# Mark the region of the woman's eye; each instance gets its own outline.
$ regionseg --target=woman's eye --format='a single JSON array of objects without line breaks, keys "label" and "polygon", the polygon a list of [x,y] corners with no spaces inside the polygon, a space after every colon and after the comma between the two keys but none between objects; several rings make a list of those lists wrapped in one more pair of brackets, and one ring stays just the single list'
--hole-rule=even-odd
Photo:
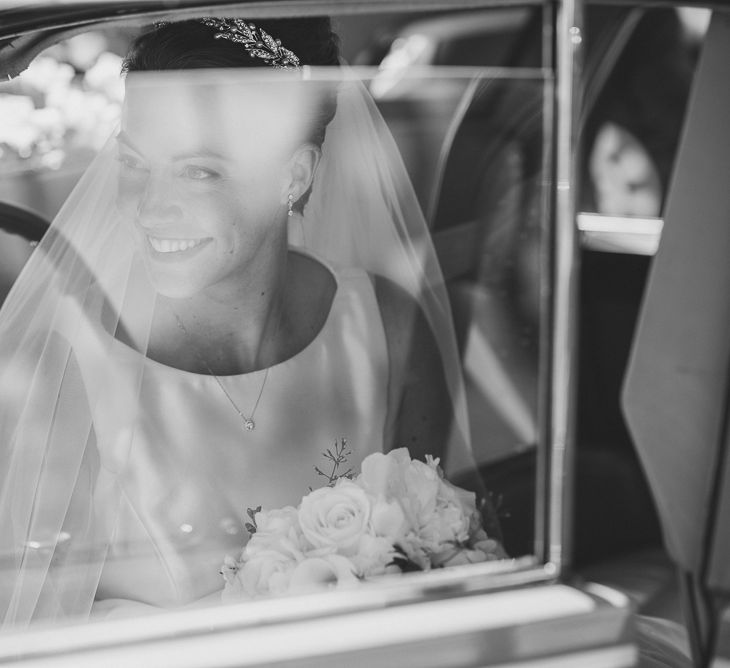
[{"label": "woman's eye", "polygon": [[219,176],[219,174],[213,170],[204,167],[196,166],[187,166],[182,169],[181,175],[185,178],[199,181],[204,180],[213,179]]},{"label": "woman's eye", "polygon": [[118,154],[117,159],[121,165],[124,170],[127,171],[139,172],[146,171],[144,164],[137,158],[131,155],[127,154]]}]

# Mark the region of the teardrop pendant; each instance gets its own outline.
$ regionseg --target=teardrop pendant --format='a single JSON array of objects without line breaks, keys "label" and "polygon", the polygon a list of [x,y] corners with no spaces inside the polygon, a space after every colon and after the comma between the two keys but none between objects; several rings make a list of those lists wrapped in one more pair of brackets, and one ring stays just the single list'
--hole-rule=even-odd
[{"label": "teardrop pendant", "polygon": [[[191,342],[190,344],[196,355],[216,382],[222,392],[243,421],[243,426],[246,431],[251,431],[255,430],[256,425],[253,419],[264,391],[271,367],[266,368],[256,401],[252,409],[250,417],[246,417],[229,393],[218,376],[214,373],[206,360],[195,347]],[[188,341],[190,337],[182,321],[177,314],[173,312],[175,318],[178,326]],[[278,331],[278,322],[275,330]]]}]

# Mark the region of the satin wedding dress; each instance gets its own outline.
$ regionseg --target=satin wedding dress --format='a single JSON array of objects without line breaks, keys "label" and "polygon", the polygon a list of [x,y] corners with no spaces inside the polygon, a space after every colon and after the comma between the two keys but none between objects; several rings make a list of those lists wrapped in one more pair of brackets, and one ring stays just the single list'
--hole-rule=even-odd
[{"label": "satin wedding dress", "polygon": [[[225,554],[236,555],[246,541],[246,508],[296,506],[305,493],[326,483],[313,468],[329,469],[321,453],[345,437],[350,453],[346,465],[357,471],[364,456],[382,449],[386,410],[388,374],[386,339],[371,280],[362,270],[330,270],[337,286],[329,314],[317,337],[299,353],[267,370],[218,378],[239,406],[253,406],[265,380],[254,431],[246,431],[236,410],[213,376],[185,372],[145,358],[139,400],[146,408],[129,428],[134,430],[123,473],[110,488],[112,498],[121,490],[121,502],[95,599],[117,599],[164,607],[186,606],[223,588],[219,571]],[[84,346],[85,354],[79,357],[80,373],[88,396],[105,396],[91,411],[99,459],[84,474],[95,480],[116,469],[114,445],[119,413],[124,411],[124,387],[130,379],[100,377],[92,351],[108,333],[89,330],[75,342]],[[113,342],[119,359],[129,358],[128,368],[136,368],[138,353],[117,340]],[[95,484],[93,506],[107,509],[114,501],[106,501]]]}]

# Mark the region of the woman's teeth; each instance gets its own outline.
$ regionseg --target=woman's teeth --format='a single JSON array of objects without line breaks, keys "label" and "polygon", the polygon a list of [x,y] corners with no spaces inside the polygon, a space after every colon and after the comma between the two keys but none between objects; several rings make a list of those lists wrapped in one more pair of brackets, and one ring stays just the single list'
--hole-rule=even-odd
[{"label": "woman's teeth", "polygon": [[155,251],[162,253],[180,252],[183,251],[188,250],[202,243],[204,239],[161,239],[152,237],[148,237],[150,244]]}]

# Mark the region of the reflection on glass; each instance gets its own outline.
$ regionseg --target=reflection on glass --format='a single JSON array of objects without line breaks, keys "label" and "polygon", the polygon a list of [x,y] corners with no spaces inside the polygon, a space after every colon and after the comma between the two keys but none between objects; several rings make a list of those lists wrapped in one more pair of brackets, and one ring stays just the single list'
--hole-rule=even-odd
[{"label": "reflection on glass", "polygon": [[0,313],[3,474],[0,502],[1,612],[6,626],[22,626],[38,620],[136,615],[166,609],[356,585],[396,573],[498,560],[532,551],[536,447],[543,208],[543,81],[536,75],[510,79],[508,71],[405,73],[383,93],[376,74],[340,70],[328,19],[266,22],[203,21],[159,25],[136,41],[128,59],[120,129],[100,152],[36,250]]},{"label": "reflection on glass", "polygon": [[377,101],[401,148],[426,212],[450,299],[467,398],[471,444],[475,459],[498,512],[504,542],[511,556],[533,551],[534,531],[535,449],[539,439],[538,399],[541,320],[544,314],[541,302],[542,231],[546,188],[543,172],[547,152],[544,133],[544,82],[539,79],[514,79],[504,70],[491,70],[465,77],[432,75],[426,88],[410,77]]},{"label": "reflection on glass", "polygon": [[608,215],[647,217],[660,216],[671,173],[701,36],[695,23],[689,24],[685,16],[694,20],[695,13],[686,14],[674,8],[643,10],[593,5],[586,11],[588,44],[586,59],[587,85],[584,128],[583,188],[581,210]]}]

